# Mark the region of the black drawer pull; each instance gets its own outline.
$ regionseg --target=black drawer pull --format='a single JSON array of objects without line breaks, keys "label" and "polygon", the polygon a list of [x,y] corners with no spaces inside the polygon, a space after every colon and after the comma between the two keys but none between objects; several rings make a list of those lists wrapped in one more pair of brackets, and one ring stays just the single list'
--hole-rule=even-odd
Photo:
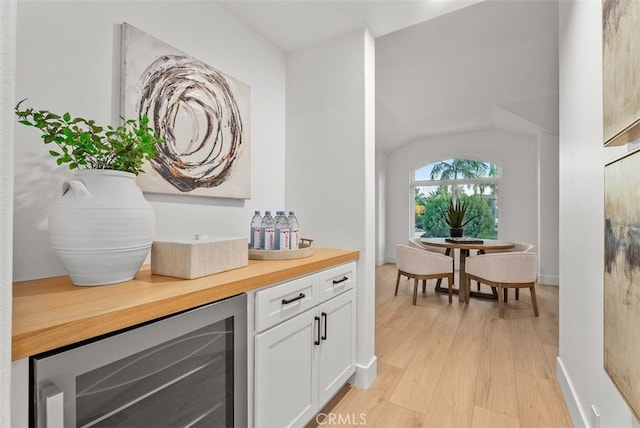
[{"label": "black drawer pull", "polygon": [[349,280],[349,278],[345,276],[343,276],[343,278],[339,280],[333,280],[333,285],[336,285],[344,282]]},{"label": "black drawer pull", "polygon": [[322,340],[326,340],[327,338],[327,313],[323,312],[322,311],[321,315],[323,319],[324,323],[324,332],[321,338]]},{"label": "black drawer pull", "polygon": [[316,316],[314,317],[314,321],[317,327],[317,338],[314,342],[315,345],[320,345],[321,341],[320,343],[320,317]]},{"label": "black drawer pull", "polygon": [[306,297],[304,293],[300,293],[298,296],[290,299],[282,299],[282,304],[289,304],[296,301],[304,298],[305,297]]}]

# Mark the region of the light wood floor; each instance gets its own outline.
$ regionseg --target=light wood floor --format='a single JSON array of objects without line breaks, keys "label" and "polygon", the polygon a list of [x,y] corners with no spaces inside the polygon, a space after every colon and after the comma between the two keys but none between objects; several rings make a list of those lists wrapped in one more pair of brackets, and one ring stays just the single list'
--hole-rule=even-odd
[{"label": "light wood floor", "polygon": [[412,305],[412,281],[401,279],[398,297],[393,297],[397,269],[393,263],[376,268],[376,352],[378,360],[378,377],[368,390],[346,386],[322,411],[311,426],[422,427],[571,427],[572,423],[555,377],[555,359],[558,353],[558,287],[540,285],[536,287],[540,314],[539,318],[533,317],[528,290],[521,290],[520,300],[516,301],[512,289],[505,310],[505,319],[499,319],[497,301],[472,297],[469,304],[460,303],[455,294],[453,304],[449,305],[446,294],[433,292],[434,282],[428,281],[425,295],[419,290],[417,305]]}]

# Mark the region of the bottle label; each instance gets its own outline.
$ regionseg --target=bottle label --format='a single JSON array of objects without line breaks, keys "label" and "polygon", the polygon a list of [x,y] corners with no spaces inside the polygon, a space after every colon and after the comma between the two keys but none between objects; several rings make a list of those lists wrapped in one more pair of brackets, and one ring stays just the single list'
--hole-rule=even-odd
[{"label": "bottle label", "polygon": [[298,249],[299,247],[299,229],[295,228],[291,228],[293,229],[290,229],[290,249]]},{"label": "bottle label", "polygon": [[273,250],[275,247],[275,239],[274,228],[272,227],[268,227],[263,229],[264,231],[264,236],[263,249],[268,250]]},{"label": "bottle label", "polygon": [[256,249],[260,249],[261,247],[261,227],[255,227],[253,228],[252,229],[252,248]]},{"label": "bottle label", "polygon": [[283,229],[279,229],[278,240],[278,244],[277,249],[280,250],[284,250],[289,249],[290,243],[290,234],[289,229],[281,228]]}]

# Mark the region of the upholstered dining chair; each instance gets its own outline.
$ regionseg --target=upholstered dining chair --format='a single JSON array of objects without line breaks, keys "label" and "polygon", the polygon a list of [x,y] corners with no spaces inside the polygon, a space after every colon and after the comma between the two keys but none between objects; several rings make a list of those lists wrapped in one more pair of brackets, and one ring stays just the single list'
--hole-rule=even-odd
[{"label": "upholstered dining chair", "polygon": [[[451,248],[439,247],[423,244],[420,237],[416,237],[409,239],[408,244],[411,247],[418,248],[424,250],[433,252],[445,255],[451,257],[451,266],[452,272],[455,272],[455,259],[454,254],[455,254]],[[439,278],[436,283],[435,290],[440,289],[442,281],[442,278]],[[425,290],[425,285],[423,281],[423,293]]]},{"label": "upholstered dining chair", "polygon": [[474,280],[488,285],[497,288],[499,313],[500,318],[504,318],[504,308],[506,300],[506,292],[504,301],[500,298],[508,288],[530,288],[533,311],[535,316],[539,316],[535,288],[537,276],[537,256],[535,252],[521,251],[517,252],[490,253],[466,257],[466,288],[467,294],[465,302],[469,303],[469,298],[471,281]]},{"label": "upholstered dining chair", "polygon": [[[536,252],[536,249],[534,245],[529,243],[523,242],[514,242],[514,247],[509,249],[493,250],[480,250],[478,254],[490,254],[494,253],[515,252]],[[519,300],[519,288],[515,288],[515,296],[516,300]],[[505,288],[504,295],[505,303],[508,299],[508,292]],[[477,289],[480,290],[480,281],[477,284]]]},{"label": "upholstered dining chair", "polygon": [[447,278],[448,282],[448,291],[449,303],[452,303],[453,281],[453,272],[451,269],[451,258],[445,255],[408,246],[399,243],[396,247],[396,263],[398,271],[394,296],[397,296],[399,285],[401,275],[414,279],[413,302],[416,306],[418,283],[422,279],[423,289],[424,293],[426,286],[426,280],[433,279]]}]

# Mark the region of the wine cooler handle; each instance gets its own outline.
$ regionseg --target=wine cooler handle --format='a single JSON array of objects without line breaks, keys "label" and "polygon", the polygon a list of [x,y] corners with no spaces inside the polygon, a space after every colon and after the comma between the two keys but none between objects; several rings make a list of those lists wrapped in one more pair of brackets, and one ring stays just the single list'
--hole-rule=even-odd
[{"label": "wine cooler handle", "polygon": [[314,318],[317,328],[317,339],[313,341],[315,345],[320,345],[321,341],[320,334],[320,330],[321,326],[320,321],[320,317],[316,316]]},{"label": "wine cooler handle", "polygon": [[41,389],[41,392],[44,403],[44,423],[46,428],[64,428],[64,392],[52,384],[48,384]]},{"label": "wine cooler handle", "polygon": [[327,314],[326,312],[322,312],[321,315],[323,319],[324,325],[324,332],[321,338],[322,340],[326,340],[327,338]]}]

